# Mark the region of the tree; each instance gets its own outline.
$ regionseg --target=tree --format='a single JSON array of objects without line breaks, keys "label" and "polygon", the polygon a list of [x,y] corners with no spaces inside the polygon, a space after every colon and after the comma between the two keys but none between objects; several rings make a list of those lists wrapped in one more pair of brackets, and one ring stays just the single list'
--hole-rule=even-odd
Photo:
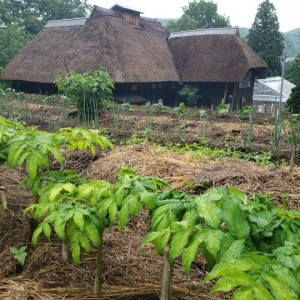
[{"label": "tree", "polygon": [[85,16],[90,7],[87,3],[87,0],[34,0],[30,1],[26,0],[0,0],[0,22],[2,26],[8,26],[14,24],[18,24],[25,33],[30,34],[35,34],[39,32],[48,20],[79,17]]},{"label": "tree", "polygon": [[200,1],[194,0],[183,8],[183,14],[178,21],[171,20],[167,25],[168,30],[171,32],[189,30],[201,28],[213,28],[226,27],[230,26],[229,18],[218,14],[217,9],[217,5],[211,1],[200,0]]},{"label": "tree", "polygon": [[11,25],[5,28],[0,28],[0,68],[5,67],[5,66],[10,60],[26,42],[30,39],[30,35],[29,35],[25,33],[16,25]]},{"label": "tree", "polygon": [[292,92],[286,104],[288,108],[288,110],[294,114],[300,114],[300,82],[298,82],[298,84],[292,90]]},{"label": "tree", "polygon": [[300,54],[298,54],[295,60],[295,61],[292,62],[290,67],[286,72],[285,78],[296,85],[299,84],[300,84]]},{"label": "tree", "polygon": [[279,23],[274,5],[268,0],[266,0],[260,4],[254,21],[248,35],[247,39],[248,43],[253,49],[256,52],[265,60],[268,66],[268,76],[276,76],[281,75],[281,68],[280,57],[282,54],[284,49],[283,38],[282,34],[279,31]]}]

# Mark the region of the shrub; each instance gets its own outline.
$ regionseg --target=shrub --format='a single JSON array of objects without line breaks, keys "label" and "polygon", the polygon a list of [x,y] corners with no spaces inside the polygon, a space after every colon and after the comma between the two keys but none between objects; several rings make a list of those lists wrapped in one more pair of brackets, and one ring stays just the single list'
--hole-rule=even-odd
[{"label": "shrub", "polygon": [[68,97],[73,100],[76,101],[78,109],[79,115],[79,119],[85,122],[85,123],[89,123],[93,121],[98,122],[99,111],[100,105],[106,100],[111,100],[114,86],[114,82],[105,68],[101,67],[100,69],[90,73],[79,74],[71,70],[68,75],[64,79],[59,75],[56,76],[55,81],[59,91],[64,93]]}]

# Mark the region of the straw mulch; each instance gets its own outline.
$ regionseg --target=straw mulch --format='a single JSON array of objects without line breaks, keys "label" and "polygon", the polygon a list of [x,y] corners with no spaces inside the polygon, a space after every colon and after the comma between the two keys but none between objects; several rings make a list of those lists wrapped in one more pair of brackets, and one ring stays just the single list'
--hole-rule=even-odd
[{"label": "straw mulch", "polygon": [[190,192],[197,193],[201,191],[201,186],[204,180],[209,180],[210,187],[223,186],[234,186],[244,190],[250,194],[254,192],[273,195],[277,201],[281,201],[283,196],[288,198],[292,208],[300,208],[300,168],[295,168],[292,173],[288,173],[286,167],[275,167],[269,168],[257,166],[255,162],[225,158],[221,158],[216,160],[203,156],[196,156],[191,153],[180,154],[172,152],[156,146],[148,148],[144,146],[130,146],[128,147],[118,148],[114,151],[92,163],[86,170],[86,176],[91,179],[104,179],[110,181],[115,181],[115,174],[124,166],[133,167],[139,173],[148,176],[154,176],[162,178],[168,182],[175,188]]}]

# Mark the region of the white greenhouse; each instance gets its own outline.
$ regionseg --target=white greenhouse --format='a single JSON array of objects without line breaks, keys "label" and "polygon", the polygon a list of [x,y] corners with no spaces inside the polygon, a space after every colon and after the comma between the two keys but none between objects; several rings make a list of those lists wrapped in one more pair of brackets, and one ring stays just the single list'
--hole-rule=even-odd
[{"label": "white greenhouse", "polygon": [[[279,77],[269,77],[265,79],[258,79],[255,83],[254,87],[253,100],[253,106],[259,106],[263,105],[265,106],[269,106],[279,103],[280,97],[281,85],[282,77],[278,76]],[[288,81],[284,79],[283,82],[282,102],[283,106],[288,99],[291,93],[292,88],[296,86]]]}]

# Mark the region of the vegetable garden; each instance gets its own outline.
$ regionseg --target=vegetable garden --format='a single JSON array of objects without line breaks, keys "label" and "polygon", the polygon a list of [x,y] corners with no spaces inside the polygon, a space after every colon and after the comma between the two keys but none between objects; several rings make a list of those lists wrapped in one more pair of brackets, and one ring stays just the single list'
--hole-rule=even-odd
[{"label": "vegetable garden", "polygon": [[300,128],[298,116],[281,114],[285,122],[279,122],[276,112],[260,115],[248,107],[239,113],[231,112],[221,105],[217,111],[189,109],[182,105],[175,109],[167,108],[159,104],[148,106],[117,105],[111,102],[103,103],[99,114],[91,115],[84,102],[79,115],[67,98],[25,95],[8,90],[2,92],[0,124],[0,193],[1,199],[0,222],[0,299],[268,299],[300,299],[300,250],[299,246],[300,218],[299,208],[300,180],[298,149]]}]

